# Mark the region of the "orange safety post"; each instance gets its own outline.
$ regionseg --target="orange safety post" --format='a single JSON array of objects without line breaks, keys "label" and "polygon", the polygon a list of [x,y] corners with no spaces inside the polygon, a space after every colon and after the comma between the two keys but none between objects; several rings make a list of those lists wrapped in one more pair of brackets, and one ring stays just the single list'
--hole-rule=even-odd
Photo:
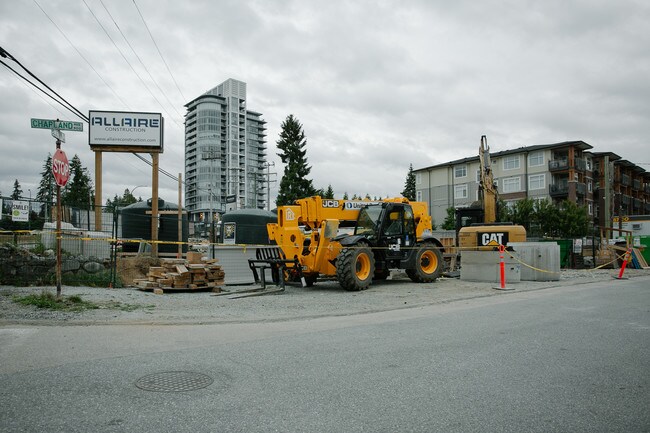
[{"label": "orange safety post", "polygon": [[619,279],[627,279],[622,277],[626,268],[628,262],[630,261],[632,252],[632,248],[631,247],[626,251],[621,268],[618,277],[614,277],[614,278]]},{"label": "orange safety post", "polygon": [[504,257],[505,247],[504,245],[499,245],[500,261],[500,287],[494,287],[494,289],[501,290],[513,290],[509,288],[506,288],[505,265]]}]

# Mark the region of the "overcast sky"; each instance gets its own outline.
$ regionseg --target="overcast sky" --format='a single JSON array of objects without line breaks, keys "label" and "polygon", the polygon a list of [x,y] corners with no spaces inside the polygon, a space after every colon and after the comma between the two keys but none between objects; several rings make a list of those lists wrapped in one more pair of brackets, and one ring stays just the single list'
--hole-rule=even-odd
[{"label": "overcast sky", "polygon": [[[338,198],[344,193],[394,197],[402,191],[410,163],[416,169],[477,154],[481,135],[486,135],[492,151],[572,140],[584,140],[598,151],[612,151],[650,171],[650,4],[647,0],[443,1],[292,1],[40,0],[4,0],[0,2],[0,46],[85,114],[90,110],[160,112],[165,119],[165,150],[159,159],[162,168],[174,174],[184,173],[184,104],[231,77],[247,83],[247,109],[262,113],[268,127],[268,155],[278,179],[283,175],[276,148],[281,122],[291,113],[303,124],[307,139],[307,155],[315,187],[332,186]],[[0,192],[8,197],[17,178],[27,198],[29,188],[35,196],[45,158],[56,149],[49,130],[30,128],[30,118],[80,120],[40,94],[0,64]],[[145,199],[150,197],[151,168],[131,154],[104,153],[103,202],[128,188]],[[70,159],[77,153],[94,178],[94,154],[89,150],[86,123],[83,133],[67,132],[63,148]],[[161,175],[160,196],[177,203],[177,183]],[[136,5],[144,18],[158,49],[147,32]],[[272,185],[272,195],[277,194],[277,183]],[[16,69],[15,62],[1,59]]]}]

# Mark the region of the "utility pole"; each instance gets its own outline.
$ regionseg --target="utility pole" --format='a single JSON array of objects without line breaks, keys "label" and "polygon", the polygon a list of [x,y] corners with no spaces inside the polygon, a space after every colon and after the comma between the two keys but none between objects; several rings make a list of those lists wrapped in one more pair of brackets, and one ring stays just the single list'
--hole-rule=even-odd
[{"label": "utility pole", "polygon": [[275,167],[275,162],[266,162],[262,164],[266,169],[267,197],[267,210],[270,211],[270,183],[273,182],[277,182],[277,180],[270,181],[270,175],[272,174],[277,176],[276,172],[271,173],[270,168],[271,166]]}]

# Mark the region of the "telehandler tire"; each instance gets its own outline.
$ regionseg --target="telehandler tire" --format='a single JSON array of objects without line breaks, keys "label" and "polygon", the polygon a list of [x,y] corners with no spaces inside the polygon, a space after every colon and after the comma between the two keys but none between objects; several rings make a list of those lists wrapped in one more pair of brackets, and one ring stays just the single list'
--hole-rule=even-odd
[{"label": "telehandler tire", "polygon": [[336,261],[336,276],[339,283],[345,290],[352,291],[358,291],[366,289],[371,283],[374,275],[375,267],[375,260],[371,249],[365,244],[357,244],[359,245],[344,249],[340,252]]},{"label": "telehandler tire", "polygon": [[434,282],[442,273],[444,262],[440,250],[433,244],[428,242],[421,245],[416,252],[415,267],[414,269],[407,269],[406,272],[410,279],[415,282],[422,283]]}]

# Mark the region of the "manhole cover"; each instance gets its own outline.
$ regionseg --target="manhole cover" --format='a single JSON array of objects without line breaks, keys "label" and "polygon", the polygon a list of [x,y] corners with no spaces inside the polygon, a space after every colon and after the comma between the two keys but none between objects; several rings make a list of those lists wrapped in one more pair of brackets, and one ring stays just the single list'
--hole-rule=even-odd
[{"label": "manhole cover", "polygon": [[162,372],[148,375],[141,378],[135,383],[136,387],[146,391],[167,392],[180,392],[197,390],[207,387],[213,383],[213,379],[209,376],[200,373],[181,371],[172,371],[168,372]]}]

